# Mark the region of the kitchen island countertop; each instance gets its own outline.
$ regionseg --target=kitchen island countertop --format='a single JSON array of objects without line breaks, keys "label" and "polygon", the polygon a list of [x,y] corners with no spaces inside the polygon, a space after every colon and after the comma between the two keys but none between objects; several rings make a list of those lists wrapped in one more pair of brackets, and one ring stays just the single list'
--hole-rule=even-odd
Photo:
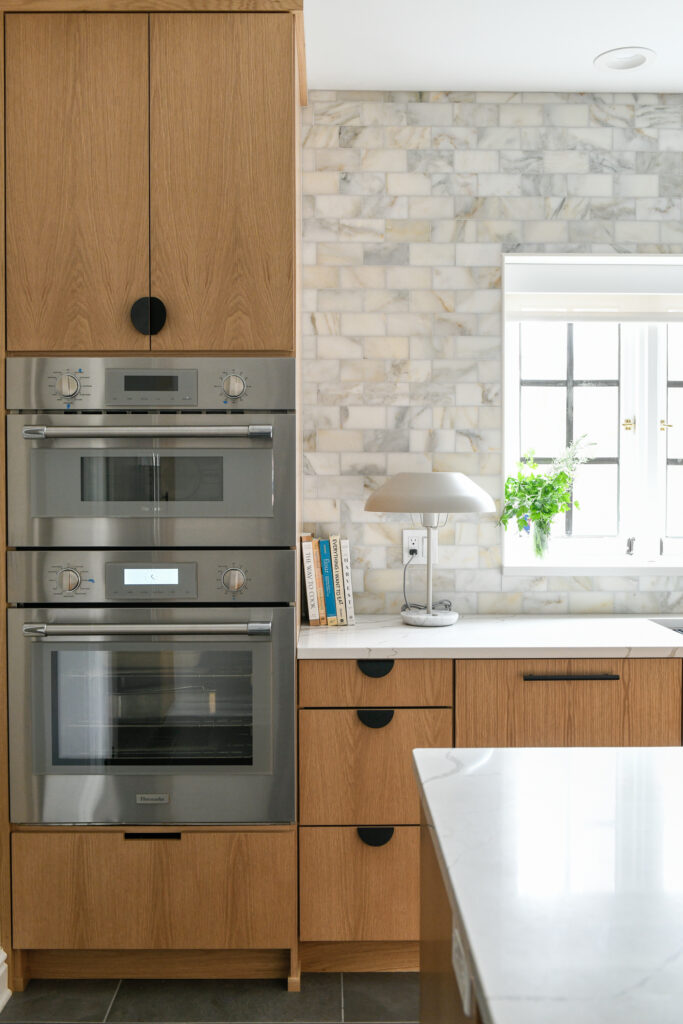
[{"label": "kitchen island countertop", "polygon": [[[683,636],[656,621],[666,617],[622,616],[463,616],[454,626],[423,628],[404,624],[398,614],[359,616],[354,626],[302,627],[298,643],[299,659],[448,658],[602,657],[607,658],[640,657],[683,657]],[[681,622],[680,618],[670,616],[672,625]]]},{"label": "kitchen island countertop", "polygon": [[423,807],[461,944],[465,952],[481,1019],[490,1024],[680,1024],[683,1001],[683,748],[445,749],[416,750],[414,754]]}]

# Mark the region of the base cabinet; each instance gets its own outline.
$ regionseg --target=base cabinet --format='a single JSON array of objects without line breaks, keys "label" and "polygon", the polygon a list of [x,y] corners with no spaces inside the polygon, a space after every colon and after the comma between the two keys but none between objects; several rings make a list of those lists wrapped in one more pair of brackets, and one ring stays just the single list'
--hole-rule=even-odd
[{"label": "base cabinet", "polygon": [[300,828],[300,937],[302,942],[365,941],[416,941],[419,937],[419,826],[393,828],[306,827]]},{"label": "base cabinet", "polygon": [[681,744],[681,663],[680,659],[631,658],[627,659],[595,659],[463,660],[457,662],[455,692],[456,745],[460,747],[573,746],[660,746]]},{"label": "base cabinet", "polygon": [[139,950],[202,949],[265,949],[293,947],[296,943],[297,899],[296,832],[292,829],[230,832],[170,831],[17,832],[12,835],[12,890],[13,946],[17,949]]}]

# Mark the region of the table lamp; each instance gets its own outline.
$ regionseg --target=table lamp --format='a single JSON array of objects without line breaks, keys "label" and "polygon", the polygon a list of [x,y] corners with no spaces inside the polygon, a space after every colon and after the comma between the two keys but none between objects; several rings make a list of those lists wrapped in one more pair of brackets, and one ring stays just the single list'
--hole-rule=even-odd
[{"label": "table lamp", "polygon": [[432,546],[434,531],[439,524],[439,513],[470,513],[483,514],[496,512],[494,502],[490,495],[466,475],[458,472],[432,472],[428,473],[398,473],[369,496],[364,507],[367,511],[420,514],[422,526],[427,529],[427,590],[426,609],[417,609],[406,608],[402,613],[402,618],[407,624],[421,626],[444,626],[454,624],[459,617],[457,612],[434,610],[432,596]]}]

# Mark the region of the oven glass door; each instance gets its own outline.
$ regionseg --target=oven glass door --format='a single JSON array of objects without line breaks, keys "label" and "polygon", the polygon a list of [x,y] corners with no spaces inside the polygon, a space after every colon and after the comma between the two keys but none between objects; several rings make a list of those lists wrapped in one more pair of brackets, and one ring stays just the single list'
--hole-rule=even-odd
[{"label": "oven glass door", "polygon": [[92,448],[55,447],[34,449],[31,453],[31,515],[40,518],[148,517],[195,518],[273,517],[274,505],[273,449],[270,445],[247,448],[183,447],[180,442],[177,447],[156,449],[151,445],[143,449],[130,447]]},{"label": "oven glass door", "polygon": [[239,773],[269,773],[272,769],[272,673],[270,645],[204,640],[139,642],[102,639],[99,643],[57,640],[34,643],[31,650],[34,768],[36,774],[125,774],[153,770],[155,774],[208,770],[217,766]]}]

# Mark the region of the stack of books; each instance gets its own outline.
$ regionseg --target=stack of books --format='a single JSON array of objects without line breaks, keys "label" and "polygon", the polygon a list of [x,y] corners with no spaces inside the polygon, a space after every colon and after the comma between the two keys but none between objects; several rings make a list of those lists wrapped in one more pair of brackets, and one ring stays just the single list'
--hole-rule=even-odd
[{"label": "stack of books", "polygon": [[328,539],[315,539],[309,534],[302,534],[301,541],[303,580],[303,590],[309,625],[353,625],[355,620],[351,574],[349,539],[333,536]]}]

